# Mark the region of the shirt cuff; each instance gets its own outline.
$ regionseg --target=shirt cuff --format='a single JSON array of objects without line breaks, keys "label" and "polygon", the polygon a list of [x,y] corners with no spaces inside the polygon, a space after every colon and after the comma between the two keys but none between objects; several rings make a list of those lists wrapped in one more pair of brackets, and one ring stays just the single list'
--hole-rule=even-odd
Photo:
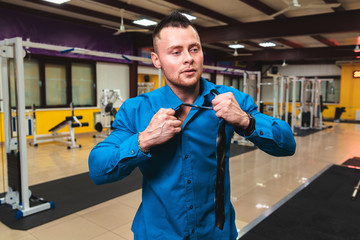
[{"label": "shirt cuff", "polygon": [[273,121],[272,118],[264,118],[260,115],[256,115],[258,116],[255,116],[255,130],[248,136],[244,135],[245,138],[251,141],[256,141],[256,139],[257,137],[269,139],[273,139],[274,138],[272,130]]}]

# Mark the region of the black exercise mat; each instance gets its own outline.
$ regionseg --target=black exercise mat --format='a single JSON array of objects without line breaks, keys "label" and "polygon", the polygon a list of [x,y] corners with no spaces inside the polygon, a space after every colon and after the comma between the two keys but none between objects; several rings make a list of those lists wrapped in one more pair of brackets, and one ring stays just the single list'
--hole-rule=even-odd
[{"label": "black exercise mat", "polygon": [[51,201],[55,202],[55,208],[47,210],[31,215],[25,217],[21,219],[16,219],[15,214],[16,210],[12,210],[10,206],[6,204],[0,205],[0,221],[12,229],[27,230],[32,228],[68,215],[95,205],[114,198],[141,188],[142,182],[142,176],[140,171],[136,168],[129,176],[117,182],[101,185],[96,185],[90,180],[89,173],[85,173],[40,184],[29,187],[33,195]]},{"label": "black exercise mat", "polygon": [[360,167],[360,157],[353,157],[353,158],[346,160],[342,165],[352,166],[359,167]]},{"label": "black exercise mat", "polygon": [[320,131],[324,129],[310,129],[304,130],[299,128],[295,128],[294,130],[294,134],[295,136],[304,137],[309,135]]},{"label": "black exercise mat", "polygon": [[257,147],[253,146],[241,145],[233,143],[232,145],[231,143],[230,150],[230,157],[236,156],[240,154],[241,154],[257,149]]},{"label": "black exercise mat", "polygon": [[333,165],[302,190],[240,238],[242,240],[340,240],[360,240],[360,229],[359,225],[360,219],[360,199],[353,201],[351,197],[354,188],[360,177],[360,170],[348,168],[344,166]]},{"label": "black exercise mat", "polygon": [[[356,124],[360,124],[360,120],[352,120],[340,119],[340,123],[347,123]],[[334,122],[334,119],[324,119],[323,122]]]}]

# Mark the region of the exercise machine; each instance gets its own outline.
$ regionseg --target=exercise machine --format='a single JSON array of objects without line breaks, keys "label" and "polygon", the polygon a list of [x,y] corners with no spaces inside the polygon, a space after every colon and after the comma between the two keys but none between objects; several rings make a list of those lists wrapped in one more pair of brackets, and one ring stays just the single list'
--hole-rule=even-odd
[{"label": "exercise machine", "polygon": [[[117,111],[114,106],[115,103],[119,101],[122,103],[124,102],[122,98],[121,99],[121,94],[120,89],[103,89],[102,91],[102,95],[100,98],[100,112],[95,112],[93,116],[94,118],[94,129],[100,134],[94,135],[93,136],[94,138],[99,137],[103,138],[107,136],[111,133],[112,129],[112,123],[114,120]],[[103,132],[104,129],[106,129],[106,133]]]},{"label": "exercise machine", "polygon": [[[315,129],[320,129],[327,128],[327,126],[323,124],[323,120],[322,111],[327,108],[323,104],[321,90],[321,82],[326,81],[332,82],[334,79],[318,79],[317,77],[313,78],[303,78],[305,77],[294,80],[293,85],[293,96],[292,103],[293,101],[293,106],[292,113],[293,111],[292,120],[292,126],[293,132],[297,128],[302,130]],[[296,108],[296,81],[300,82],[300,106]],[[298,109],[299,111],[298,117],[295,115]]]},{"label": "exercise machine", "polygon": [[153,87],[154,89],[154,83],[152,82],[138,82],[138,95],[141,95],[139,94],[150,92]]},{"label": "exercise machine", "polygon": [[291,80],[292,76],[284,76],[278,73],[274,74],[267,72],[265,76],[270,77],[274,80],[271,82],[265,82],[257,81],[257,99],[258,111],[262,112],[261,111],[261,94],[263,86],[273,86],[273,90],[272,111],[272,116],[276,118],[282,119],[288,122],[289,98],[289,84]]},{"label": "exercise machine", "polygon": [[[249,93],[249,86],[248,81],[249,79],[254,80],[256,80],[256,74],[249,74],[248,72],[244,71],[242,77],[242,83],[240,78],[239,77],[238,90],[243,92],[244,93]],[[239,145],[252,146],[254,146],[254,144],[250,141],[235,132],[234,133],[231,139],[231,143]],[[235,86],[231,86],[234,87],[235,87],[236,90],[238,88]]]},{"label": "exercise machine", "polygon": [[[34,146],[38,146],[39,143],[49,142],[56,141],[67,144],[67,149],[77,148],[81,148],[81,144],[76,144],[75,132],[75,128],[89,126],[88,122],[79,122],[84,117],[74,115],[74,108],[72,103],[70,103],[71,116],[66,116],[64,120],[53,127],[48,131],[52,133],[50,134],[38,135],[37,133],[36,114],[36,110],[34,104],[32,108],[32,114],[29,116],[32,116],[33,133],[33,137],[30,145]],[[59,133],[60,130],[67,127],[68,127],[68,131]]]},{"label": "exercise machine", "polygon": [[[7,191],[4,198],[0,198],[0,204],[7,204],[11,206],[13,210],[17,209],[15,217],[19,219],[26,216],[42,211],[50,209],[55,207],[54,202],[45,200],[40,197],[33,196],[28,184],[27,154],[26,125],[24,124],[26,115],[25,108],[24,69],[23,60],[25,53],[23,47],[23,42],[21,38],[13,38],[0,41],[0,63],[2,75],[2,85],[4,104],[3,110],[4,122],[4,132],[5,140],[4,140],[7,164]],[[15,69],[16,114],[14,115],[18,121],[12,121],[10,102],[8,75],[8,59],[14,59]],[[12,123],[14,122],[17,124],[17,134],[15,135],[12,130]]]},{"label": "exercise machine", "polygon": [[[33,130],[32,115],[33,114],[31,110],[25,110],[25,119],[24,126],[27,126],[27,130],[26,132],[27,136],[31,136],[33,134]],[[17,123],[16,110],[12,109],[11,110],[12,128],[12,130],[15,137],[17,133]]]}]

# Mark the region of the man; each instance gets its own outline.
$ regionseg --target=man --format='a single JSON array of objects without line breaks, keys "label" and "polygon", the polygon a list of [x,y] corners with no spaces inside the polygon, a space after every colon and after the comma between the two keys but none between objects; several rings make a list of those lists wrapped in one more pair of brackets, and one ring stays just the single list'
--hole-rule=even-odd
[{"label": "man", "polygon": [[[232,88],[213,84],[201,78],[203,63],[203,55],[199,35],[191,23],[178,12],[174,12],[159,23],[153,34],[154,51],[151,56],[154,66],[162,69],[166,83],[165,87],[156,90],[125,101],[118,112],[113,126],[115,130],[102,142],[93,149],[89,157],[90,176],[97,185],[119,180],[127,176],[138,166],[143,175],[142,201],[132,225],[135,239],[147,240],[158,239],[195,239],[234,240],[237,236],[234,210],[230,201],[229,152],[231,137],[234,131],[244,136],[264,151],[275,156],[294,155],[296,145],[289,125],[282,121],[259,113],[256,106],[250,96]],[[215,226],[215,186],[217,170],[217,151],[216,140],[220,118],[226,122],[225,191],[224,196],[225,208],[225,221],[222,230]],[[215,97],[212,93],[217,91],[221,93]]]}]

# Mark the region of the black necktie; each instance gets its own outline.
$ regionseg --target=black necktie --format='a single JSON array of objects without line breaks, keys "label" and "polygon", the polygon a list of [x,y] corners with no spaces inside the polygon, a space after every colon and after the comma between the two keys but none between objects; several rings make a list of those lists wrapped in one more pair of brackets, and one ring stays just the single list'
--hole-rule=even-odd
[{"label": "black necktie", "polygon": [[[224,197],[224,189],[225,167],[225,158],[226,146],[225,127],[225,123],[224,119],[220,118],[218,128],[217,139],[216,144],[217,152],[217,171],[215,191],[215,224],[219,229],[223,230],[225,220]],[[217,95],[220,93],[214,89],[210,92],[215,95]]]},{"label": "black necktie", "polygon": [[[217,173],[215,191],[215,224],[219,229],[223,230],[225,220],[224,197],[224,189],[225,167],[225,160],[226,146],[225,127],[225,123],[224,119],[220,118],[218,128],[217,139],[216,143],[217,151],[216,155],[217,157]],[[183,107],[184,106],[194,107],[208,110],[212,110],[212,107],[202,106],[193,105],[193,104],[182,103]],[[211,90],[211,92],[215,96],[220,93],[215,89]]]}]

